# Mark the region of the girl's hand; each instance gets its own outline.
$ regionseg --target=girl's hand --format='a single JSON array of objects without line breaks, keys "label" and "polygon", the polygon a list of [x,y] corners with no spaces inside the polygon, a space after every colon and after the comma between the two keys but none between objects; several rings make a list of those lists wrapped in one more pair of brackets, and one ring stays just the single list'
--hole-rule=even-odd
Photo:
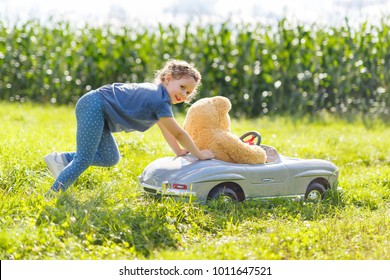
[{"label": "girl's hand", "polygon": [[198,156],[199,160],[204,160],[211,159],[215,157],[212,151],[208,150],[203,150],[201,151],[200,152],[200,156],[199,158]]}]

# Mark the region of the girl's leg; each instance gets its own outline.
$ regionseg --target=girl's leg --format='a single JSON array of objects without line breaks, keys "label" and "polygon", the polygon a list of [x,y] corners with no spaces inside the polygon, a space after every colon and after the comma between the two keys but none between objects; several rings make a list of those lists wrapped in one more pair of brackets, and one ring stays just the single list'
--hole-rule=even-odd
[{"label": "girl's leg", "polygon": [[119,162],[120,158],[120,155],[118,147],[116,142],[107,124],[105,124],[100,142],[93,163],[92,161],[92,165],[97,166],[103,166],[107,167],[115,165]]},{"label": "girl's leg", "polygon": [[[52,190],[57,191],[61,190],[65,191],[89,166],[93,164],[99,148],[103,150],[107,153],[108,151],[104,145],[108,143],[111,152],[113,151],[113,147],[115,146],[113,158],[116,158],[115,163],[117,163],[119,159],[119,155],[115,141],[109,131],[105,128],[105,124],[103,108],[103,104],[99,93],[95,92],[91,92],[82,97],[78,102],[76,106],[77,132],[77,152],[73,155],[73,160],[66,166],[52,186]],[[114,161],[111,156],[111,164]]]},{"label": "girl's leg", "polygon": [[[119,162],[120,156],[118,148],[115,140],[107,125],[105,125],[103,131],[101,139],[96,153],[93,161],[91,165],[94,166],[100,166],[107,167],[115,165]],[[76,152],[69,152],[61,154],[66,158],[66,162],[69,163],[74,159]]]}]

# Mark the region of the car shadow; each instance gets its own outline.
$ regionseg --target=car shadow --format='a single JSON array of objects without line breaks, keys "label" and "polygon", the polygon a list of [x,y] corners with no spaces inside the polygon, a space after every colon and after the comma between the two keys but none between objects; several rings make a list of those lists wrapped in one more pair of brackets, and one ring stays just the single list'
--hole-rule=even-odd
[{"label": "car shadow", "polygon": [[316,203],[307,201],[303,199],[287,198],[262,198],[246,200],[242,202],[237,202],[227,201],[223,199],[212,200],[207,202],[204,206],[210,214],[224,218],[224,219],[229,218],[236,222],[241,222],[253,219],[269,219],[284,218],[288,217],[293,219],[298,218],[301,220],[312,221],[322,219],[333,215],[346,205],[345,204],[342,193],[335,189],[327,191],[325,199]]}]

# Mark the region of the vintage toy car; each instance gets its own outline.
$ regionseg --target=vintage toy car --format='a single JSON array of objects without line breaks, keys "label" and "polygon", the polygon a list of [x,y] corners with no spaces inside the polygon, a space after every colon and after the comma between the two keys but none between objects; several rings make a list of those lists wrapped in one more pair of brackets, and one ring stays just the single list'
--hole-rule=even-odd
[{"label": "vintage toy car", "polygon": [[[312,201],[318,201],[324,198],[326,191],[333,187],[337,187],[339,169],[331,162],[319,159],[302,159],[283,156],[279,154],[275,148],[267,145],[260,145],[267,152],[268,161],[264,164],[235,164],[214,159],[201,161],[189,154],[181,157],[164,157],[151,162],[143,171],[139,178],[140,185],[146,193],[156,196],[166,195],[187,197],[191,196],[198,201],[203,202],[223,196],[226,200],[241,201],[252,198],[297,197]],[[257,144],[260,144],[261,136],[252,131],[240,137],[246,142],[254,144],[254,138],[257,138]],[[250,140],[244,140],[249,134]]]}]

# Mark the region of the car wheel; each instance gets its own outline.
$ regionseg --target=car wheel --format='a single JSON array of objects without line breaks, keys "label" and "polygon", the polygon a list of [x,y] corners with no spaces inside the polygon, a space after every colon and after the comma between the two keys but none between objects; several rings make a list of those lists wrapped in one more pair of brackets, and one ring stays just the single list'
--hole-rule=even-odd
[{"label": "car wheel", "polygon": [[315,182],[313,183],[311,183],[307,189],[305,196],[305,198],[307,201],[314,202],[318,202],[322,200],[324,198],[326,189],[325,188],[324,186],[319,183]]},{"label": "car wheel", "polygon": [[237,193],[232,189],[230,187],[220,186],[211,192],[209,196],[209,199],[218,199],[222,198],[223,200],[227,202],[232,201],[239,201],[239,199]]}]

